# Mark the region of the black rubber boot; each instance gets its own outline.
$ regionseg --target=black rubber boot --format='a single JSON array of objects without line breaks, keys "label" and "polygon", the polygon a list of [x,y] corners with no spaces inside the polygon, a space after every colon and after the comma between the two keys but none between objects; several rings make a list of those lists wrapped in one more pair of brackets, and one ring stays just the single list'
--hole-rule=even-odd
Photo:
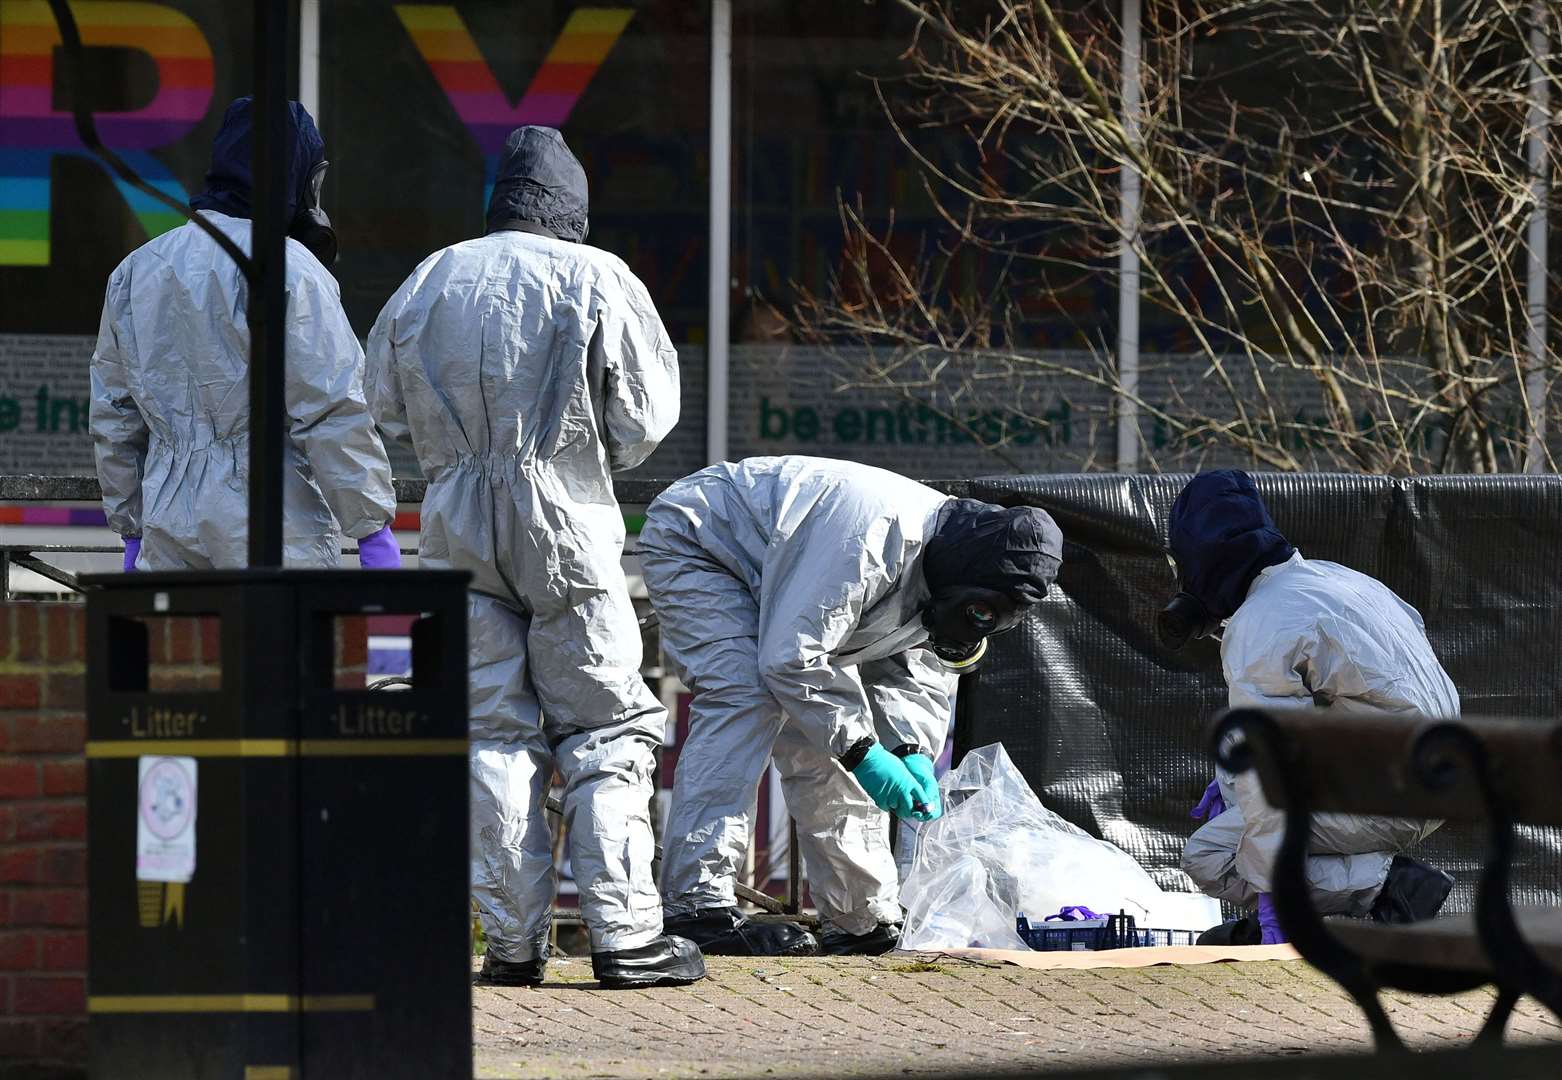
[{"label": "black rubber boot", "polygon": [[479,982],[502,986],[523,986],[532,987],[541,985],[544,980],[546,957],[542,956],[519,962],[497,960],[490,954],[486,954],[478,978]]},{"label": "black rubber boot", "polygon": [[664,917],[664,932],[692,940],[704,954],[711,955],[764,956],[809,956],[818,953],[818,942],[813,935],[794,925],[781,923],[756,923],[743,916],[736,907],[702,909],[690,915]]},{"label": "black rubber boot", "polygon": [[901,931],[901,925],[892,923],[879,923],[871,932],[855,935],[836,929],[826,930],[819,938],[819,955],[862,955],[873,956],[882,955],[896,948]]},{"label": "black rubber boot", "polygon": [[1375,922],[1391,924],[1408,924],[1433,918],[1438,914],[1454,884],[1451,876],[1415,859],[1402,855],[1395,855],[1382,888],[1369,914]]},{"label": "black rubber boot", "polygon": [[593,972],[603,989],[639,989],[655,987],[688,985],[706,977],[706,970],[699,948],[691,941],[682,937],[665,934],[638,948],[592,953]]},{"label": "black rubber boot", "polygon": [[1221,947],[1258,945],[1262,943],[1262,929],[1256,915],[1250,914],[1241,919],[1219,925],[1203,932],[1197,939],[1196,943],[1201,946],[1216,946]]}]

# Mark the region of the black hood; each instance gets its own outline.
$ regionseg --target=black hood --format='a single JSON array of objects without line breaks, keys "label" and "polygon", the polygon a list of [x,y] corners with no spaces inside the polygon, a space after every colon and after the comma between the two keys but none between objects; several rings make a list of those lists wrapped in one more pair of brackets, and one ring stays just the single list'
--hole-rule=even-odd
[{"label": "black hood", "polygon": [[1062,556],[1062,533],[1048,513],[1035,507],[1004,508],[970,499],[957,499],[940,514],[936,532],[927,542],[923,562],[923,575],[934,594],[946,589],[980,587],[1003,593],[1024,604],[1040,602],[1055,579]]},{"label": "black hood", "polygon": [[1296,550],[1277,529],[1248,474],[1239,470],[1218,470],[1200,474],[1187,484],[1173,504],[1169,521],[1169,546],[1177,566],[1180,588],[1197,598],[1216,619],[1229,619],[1244,600],[1253,580],[1266,567],[1287,561]]},{"label": "black hood", "polygon": [[[213,142],[211,165],[205,179],[205,189],[190,199],[190,207],[199,210],[213,210],[229,216],[248,219],[252,217],[252,177],[251,173],[252,101],[251,97],[239,97],[228,106],[221,126]],[[312,117],[298,101],[289,103],[289,136],[292,143],[284,221],[291,224],[304,198],[307,181],[313,168],[325,159],[324,143]]]},{"label": "black hood", "polygon": [[522,222],[543,227],[559,239],[579,243],[586,238],[588,230],[588,190],[585,172],[555,127],[527,126],[513,130],[506,139],[488,209],[487,228],[490,233]]}]

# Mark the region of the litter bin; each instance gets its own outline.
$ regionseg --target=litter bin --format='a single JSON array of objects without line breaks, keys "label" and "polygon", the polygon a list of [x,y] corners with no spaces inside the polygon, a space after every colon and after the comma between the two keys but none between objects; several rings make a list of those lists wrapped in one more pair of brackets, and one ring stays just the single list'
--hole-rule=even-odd
[{"label": "litter bin", "polygon": [[[224,1078],[255,1080],[471,1076],[465,573],[442,571],[243,571],[101,575],[88,579],[89,1021],[93,1077]],[[412,685],[396,694],[336,685],[336,623],[345,616],[412,613]],[[170,687],[152,677],[148,630],[159,620],[192,616],[214,618],[220,627],[220,674],[204,687]]]}]

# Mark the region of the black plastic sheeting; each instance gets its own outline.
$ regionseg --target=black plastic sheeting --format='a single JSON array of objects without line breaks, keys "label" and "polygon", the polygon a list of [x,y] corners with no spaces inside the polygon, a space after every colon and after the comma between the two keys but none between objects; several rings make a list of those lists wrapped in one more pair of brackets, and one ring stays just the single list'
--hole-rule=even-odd
[{"label": "black plastic sheeting", "polygon": [[[997,638],[957,725],[957,752],[1000,740],[1045,804],[1093,834],[1113,841],[1138,859],[1166,889],[1193,889],[1177,866],[1184,842],[1195,826],[1188,813],[1214,774],[1205,725],[1226,703],[1217,641],[1208,638],[1174,654],[1154,639],[1154,615],[1175,592],[1175,577],[1164,550],[1169,506],[1189,475],[1155,476],[1035,476],[972,480],[970,496],[995,503],[1040,505],[1053,515],[1065,535],[1065,556],[1055,590],[1020,628]],[[1306,556],[1341,563],[1380,579],[1423,615],[1433,647],[1460,692],[1464,714],[1555,717],[1562,697],[1562,478],[1516,476],[1395,478],[1328,474],[1253,474],[1280,529]],[[1516,870],[1516,901],[1562,904],[1562,833],[1525,829]],[[1460,883],[1445,911],[1469,910],[1483,850],[1479,829],[1443,827],[1416,854],[1454,874]]]}]

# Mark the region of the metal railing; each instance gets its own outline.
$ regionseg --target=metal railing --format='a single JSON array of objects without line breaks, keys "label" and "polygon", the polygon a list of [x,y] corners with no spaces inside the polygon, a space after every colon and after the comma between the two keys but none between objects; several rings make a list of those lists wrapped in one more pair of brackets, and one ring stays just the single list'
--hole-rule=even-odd
[{"label": "metal railing", "polygon": [[[0,475],[0,502],[79,501],[96,501],[101,499],[101,491],[96,477],[23,474]],[[674,479],[636,478],[615,478],[614,483],[615,496],[620,505],[647,505],[672,483]],[[399,503],[422,503],[427,486],[426,481],[420,478],[395,478],[392,483]],[[970,492],[970,480],[921,480],[923,484],[947,495],[964,496]]]},{"label": "metal railing", "polygon": [[[46,556],[68,554],[118,554],[121,548],[114,546],[55,543],[6,543],[0,543],[0,587],[6,600],[11,599],[10,572],[13,567],[27,570],[61,586],[66,591],[79,593],[84,589],[72,571],[48,561]],[[0,475],[0,503],[35,502],[95,502],[101,499],[101,490],[95,476]],[[627,479],[614,482],[615,495],[620,505],[646,505],[673,481],[656,479]],[[423,501],[427,485],[425,480],[396,478],[393,482],[398,504],[417,504]],[[416,555],[416,549],[402,549],[403,555]],[[354,554],[357,548],[345,547],[342,554]]]},{"label": "metal railing", "polygon": [[[117,554],[120,547],[99,545],[0,543],[0,591],[5,599],[11,599],[10,572],[12,567],[24,569],[62,586],[67,591],[80,593],[83,589],[75,574],[40,557],[52,554]],[[101,490],[95,476],[28,475],[0,475],[0,503],[35,502],[95,502],[101,500]],[[614,480],[615,497],[620,506],[643,506],[652,502],[673,480],[628,478]],[[398,504],[421,504],[428,484],[422,479],[395,478],[393,484]],[[922,481],[934,489],[950,495],[963,496],[969,492],[969,482],[961,480]],[[416,555],[416,549],[402,549],[403,555]],[[357,548],[344,548],[342,554],[355,554]]]}]

